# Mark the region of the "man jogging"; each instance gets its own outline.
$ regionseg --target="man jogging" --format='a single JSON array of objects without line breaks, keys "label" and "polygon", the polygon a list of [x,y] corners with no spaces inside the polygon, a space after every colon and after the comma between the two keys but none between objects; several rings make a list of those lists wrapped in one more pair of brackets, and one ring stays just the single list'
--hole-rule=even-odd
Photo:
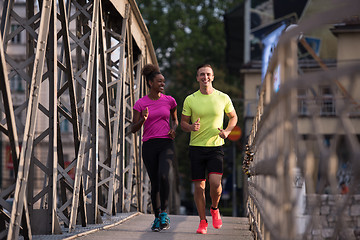
[{"label": "man jogging", "polygon": [[[222,222],[218,206],[222,191],[221,181],[223,172],[223,161],[224,153],[222,147],[224,141],[228,136],[237,123],[237,116],[231,100],[228,95],[213,88],[212,83],[214,79],[214,74],[211,65],[207,64],[198,66],[196,78],[199,83],[200,89],[194,93],[186,97],[183,106],[181,121],[181,129],[186,132],[191,132],[189,147],[189,156],[191,163],[191,173],[195,188],[194,199],[200,219],[200,223],[196,233],[206,234],[208,225],[205,212],[206,205],[205,194],[206,173],[207,171],[210,187],[211,206],[210,210],[212,217],[212,223],[214,228],[221,228]],[[224,112],[229,118],[227,127],[223,130]]]}]

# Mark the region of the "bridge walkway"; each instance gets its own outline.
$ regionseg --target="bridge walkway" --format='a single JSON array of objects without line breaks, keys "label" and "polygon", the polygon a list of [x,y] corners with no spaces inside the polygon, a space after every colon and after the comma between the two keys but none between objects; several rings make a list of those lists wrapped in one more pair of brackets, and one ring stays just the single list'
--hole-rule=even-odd
[{"label": "bridge walkway", "polygon": [[[150,228],[153,219],[153,215],[149,214],[135,213],[128,216],[119,218],[117,222],[94,225],[94,228],[89,227],[87,230],[73,233],[72,234],[66,233],[62,236],[58,235],[51,235],[55,239],[63,239],[68,240],[72,239],[85,240],[111,240],[115,239],[124,240],[151,240],[155,239],[160,240],[198,240],[202,239],[213,240],[254,240],[253,235],[249,228],[249,223],[248,218],[242,217],[222,217],[223,221],[223,227],[220,229],[214,229],[211,224],[211,216],[208,216],[209,225],[208,232],[205,236],[201,234],[196,234],[196,230],[198,226],[199,220],[198,216],[174,215],[170,215],[171,223],[170,229],[159,232],[152,232]],[[45,236],[34,236],[33,240],[39,240],[44,238],[49,239],[49,235]]]}]

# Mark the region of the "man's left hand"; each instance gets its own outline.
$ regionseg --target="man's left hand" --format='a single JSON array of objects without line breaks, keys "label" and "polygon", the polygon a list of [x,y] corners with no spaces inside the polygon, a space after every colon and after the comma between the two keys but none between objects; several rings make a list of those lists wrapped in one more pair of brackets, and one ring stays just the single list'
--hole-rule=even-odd
[{"label": "man's left hand", "polygon": [[218,129],[220,132],[219,131],[219,135],[222,139],[226,139],[228,137],[229,133],[223,129],[218,128]]}]

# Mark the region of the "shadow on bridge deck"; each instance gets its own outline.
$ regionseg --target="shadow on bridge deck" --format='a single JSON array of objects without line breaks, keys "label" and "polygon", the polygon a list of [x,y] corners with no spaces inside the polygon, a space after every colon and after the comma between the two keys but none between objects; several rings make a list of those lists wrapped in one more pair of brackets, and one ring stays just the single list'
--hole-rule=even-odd
[{"label": "shadow on bridge deck", "polygon": [[[145,214],[139,214],[115,226],[108,229],[99,231],[85,236],[76,238],[77,239],[84,239],[89,240],[94,239],[108,240],[113,239],[140,240],[151,240],[155,239],[160,240],[189,240],[204,239],[204,236],[195,233],[199,223],[199,216],[170,215],[171,223],[171,228],[160,232],[152,232],[150,229],[151,223],[153,219],[153,215]],[[223,217],[223,227],[220,229],[214,229],[211,224],[211,216],[208,220],[209,222],[208,233],[206,237],[207,240],[217,240],[221,239],[228,240],[252,240],[253,238],[249,228],[248,219],[246,218]]]},{"label": "shadow on bridge deck", "polygon": [[[151,240],[155,239],[160,240],[191,240],[204,239],[204,237],[208,240],[252,240],[253,236],[249,228],[248,218],[230,217],[222,217],[223,221],[223,227],[220,229],[215,229],[212,227],[211,216],[208,216],[209,225],[207,235],[196,234],[196,230],[198,226],[199,222],[198,216],[170,215],[171,223],[170,229],[159,232],[153,232],[149,229],[153,220],[153,215],[138,213],[134,213],[124,217],[125,216],[120,217],[117,222],[109,223],[105,223],[100,226],[98,225],[89,226],[88,230],[76,230],[78,231],[71,234],[68,233],[60,235],[47,236],[46,239],[69,239],[104,240],[116,239],[127,240]],[[39,236],[33,236],[34,240],[43,238]]]}]

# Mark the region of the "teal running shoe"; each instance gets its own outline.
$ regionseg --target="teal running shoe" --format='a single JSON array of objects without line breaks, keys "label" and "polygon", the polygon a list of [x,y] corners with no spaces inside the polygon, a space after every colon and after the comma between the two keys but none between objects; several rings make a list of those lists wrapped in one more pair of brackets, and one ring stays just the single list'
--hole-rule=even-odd
[{"label": "teal running shoe", "polygon": [[155,220],[153,222],[151,229],[152,231],[157,232],[161,231],[160,226],[160,220],[159,218],[155,218]]},{"label": "teal running shoe", "polygon": [[167,213],[165,212],[164,212],[159,215],[160,221],[160,228],[161,230],[165,230],[170,228],[170,218],[169,218]]}]

